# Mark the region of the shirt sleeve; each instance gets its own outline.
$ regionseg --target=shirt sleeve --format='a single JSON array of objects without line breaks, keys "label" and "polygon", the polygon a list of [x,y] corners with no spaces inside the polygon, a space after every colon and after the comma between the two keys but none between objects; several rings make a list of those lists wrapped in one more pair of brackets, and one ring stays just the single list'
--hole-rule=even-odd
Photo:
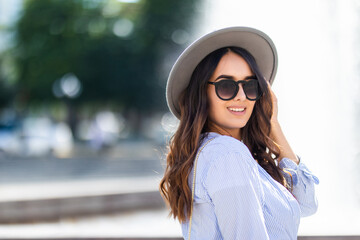
[{"label": "shirt sleeve", "polygon": [[279,166],[282,170],[283,168],[284,176],[288,183],[291,184],[291,180],[292,178],[293,189],[292,193],[297,200],[300,206],[301,213],[301,217],[309,216],[313,214],[317,211],[318,205],[317,199],[315,195],[315,191],[314,184],[319,184],[319,179],[308,169],[304,163],[300,162],[299,165],[287,158],[284,158],[280,161]]},{"label": "shirt sleeve", "polygon": [[260,182],[259,173],[254,160],[248,154],[239,152],[231,152],[225,154],[214,156],[214,160],[209,168],[205,184],[209,195],[214,206],[219,228],[224,240],[237,239],[269,239],[265,224],[263,212],[262,208],[264,195]]}]

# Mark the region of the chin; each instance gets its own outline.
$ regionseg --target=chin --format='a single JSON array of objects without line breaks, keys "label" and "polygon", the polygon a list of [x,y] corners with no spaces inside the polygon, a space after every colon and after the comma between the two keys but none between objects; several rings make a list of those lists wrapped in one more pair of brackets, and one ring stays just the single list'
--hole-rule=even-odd
[{"label": "chin", "polygon": [[242,125],[236,124],[237,125],[231,124],[233,125],[227,125],[229,126],[225,128],[232,129],[239,129],[243,128],[246,124],[240,124]]},{"label": "chin", "polygon": [[246,122],[242,121],[241,122],[237,121],[237,122],[234,123],[234,122],[231,124],[228,125],[233,127],[231,128],[239,128],[237,129],[242,128],[247,124],[247,120]]}]

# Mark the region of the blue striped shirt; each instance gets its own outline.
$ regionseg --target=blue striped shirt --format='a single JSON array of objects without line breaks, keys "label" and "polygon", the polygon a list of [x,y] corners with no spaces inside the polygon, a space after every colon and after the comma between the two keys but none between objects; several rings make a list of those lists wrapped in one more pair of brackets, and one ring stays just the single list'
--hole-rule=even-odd
[{"label": "blue striped shirt", "polygon": [[[230,240],[241,239],[249,240],[254,239],[264,240],[268,239],[279,240],[296,240],[300,218],[315,213],[317,209],[317,202],[314,192],[314,183],[318,184],[318,179],[306,167],[302,162],[298,165],[289,159],[285,158],[281,160],[279,166],[292,174],[293,182],[293,190],[292,195],[287,189],[272,178],[254,159],[246,146],[241,142],[231,137],[211,132],[207,134],[202,144],[206,143],[209,139],[214,138],[200,153],[197,164],[191,234],[191,239],[203,240],[222,239]],[[182,224],[183,239],[188,239],[189,221]],[[189,186],[192,187],[192,173],[189,178]],[[284,175],[288,182],[290,176]]]}]

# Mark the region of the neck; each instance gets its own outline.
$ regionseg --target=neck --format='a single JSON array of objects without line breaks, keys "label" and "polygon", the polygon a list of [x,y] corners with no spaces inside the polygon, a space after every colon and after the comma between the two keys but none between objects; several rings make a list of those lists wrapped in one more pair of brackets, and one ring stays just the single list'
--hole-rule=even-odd
[{"label": "neck", "polygon": [[241,129],[235,129],[227,130],[213,122],[209,120],[208,123],[208,129],[210,132],[214,132],[218,133],[222,135],[230,136],[241,141]]}]

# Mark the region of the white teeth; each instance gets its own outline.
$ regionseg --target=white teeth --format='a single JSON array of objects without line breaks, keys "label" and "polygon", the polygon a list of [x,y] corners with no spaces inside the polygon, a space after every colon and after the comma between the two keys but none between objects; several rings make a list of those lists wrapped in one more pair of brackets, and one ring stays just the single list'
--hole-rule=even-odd
[{"label": "white teeth", "polygon": [[229,108],[229,110],[237,112],[241,112],[245,110],[245,108]]}]

